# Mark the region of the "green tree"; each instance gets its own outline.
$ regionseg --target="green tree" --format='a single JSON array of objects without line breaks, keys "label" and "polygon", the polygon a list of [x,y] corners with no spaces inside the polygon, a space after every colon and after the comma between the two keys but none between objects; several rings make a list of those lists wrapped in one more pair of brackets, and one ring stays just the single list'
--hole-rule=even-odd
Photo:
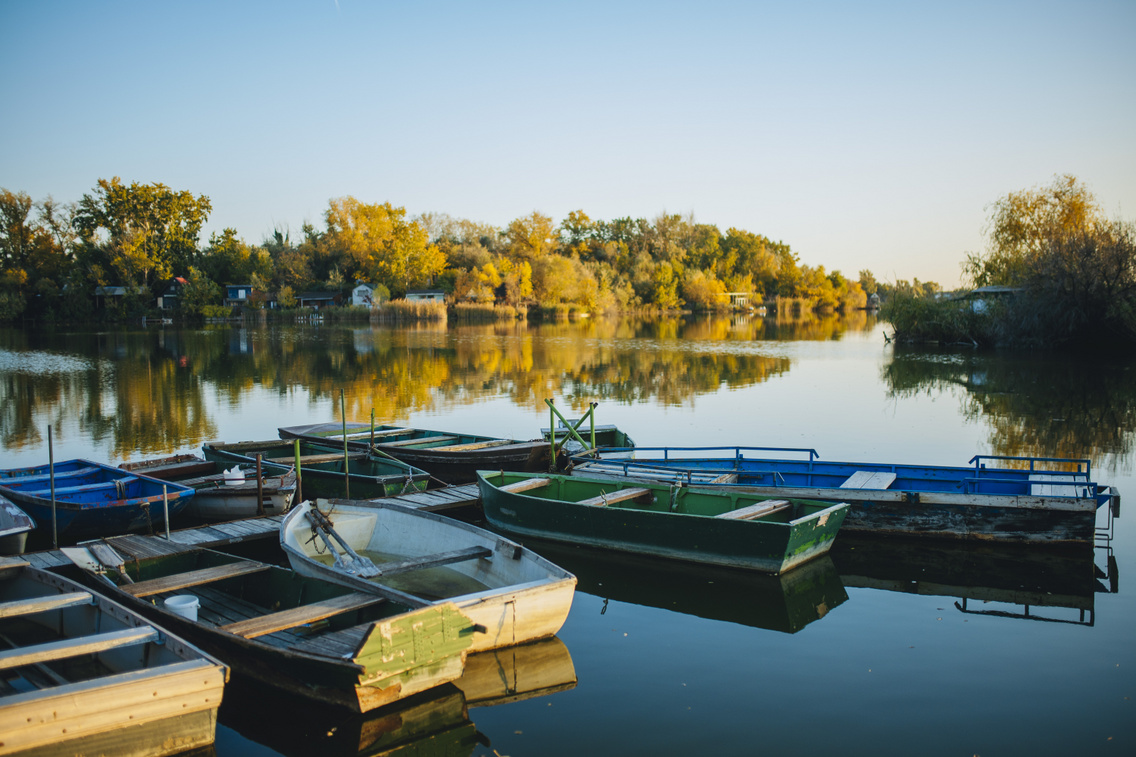
[{"label": "green tree", "polygon": [[84,195],[78,205],[73,222],[78,238],[81,254],[95,279],[106,278],[105,283],[115,283],[129,287],[150,287],[157,282],[185,272],[196,263],[198,237],[211,209],[209,198],[204,195],[196,197],[186,191],[175,192],[161,183],[124,185],[118,176],[109,181],[100,179],[93,193]]},{"label": "green tree", "polygon": [[322,241],[323,246],[332,252],[330,258],[342,261],[347,277],[363,279],[386,285],[391,292],[403,294],[409,289],[427,285],[446,267],[445,257],[437,245],[430,244],[426,230],[417,223],[407,219],[405,208],[394,208],[389,202],[380,205],[361,203],[352,196],[331,200],[325,215],[328,229]]},{"label": "green tree", "polygon": [[513,220],[506,229],[505,234],[509,255],[517,261],[527,260],[531,261],[551,253],[555,250],[557,242],[556,232],[552,219],[534,210],[530,215]]},{"label": "green tree", "polygon": [[186,277],[186,284],[182,286],[180,294],[180,306],[183,312],[192,315],[200,315],[204,313],[206,307],[213,305],[220,304],[222,291],[220,286],[209,278],[204,272],[197,268],[191,266]]}]

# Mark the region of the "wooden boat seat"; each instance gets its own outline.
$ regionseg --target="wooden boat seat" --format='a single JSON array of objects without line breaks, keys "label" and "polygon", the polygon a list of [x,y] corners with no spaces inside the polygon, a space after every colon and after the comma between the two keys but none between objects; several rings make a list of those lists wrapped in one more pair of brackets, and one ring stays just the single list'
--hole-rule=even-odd
[{"label": "wooden boat seat", "polygon": [[844,482],[840,486],[840,488],[855,489],[864,489],[883,490],[889,488],[897,477],[895,473],[889,472],[857,471]]},{"label": "wooden boat seat", "polygon": [[[409,433],[413,433],[415,429],[407,428],[397,428],[393,429],[389,429],[375,432],[375,438],[381,438],[405,435]],[[367,433],[369,437],[369,430]]]},{"label": "wooden boat seat", "polygon": [[269,569],[269,565],[253,562],[236,562],[148,580],[122,586],[121,590],[136,597],[143,597],[168,592],[234,577],[260,572]]},{"label": "wooden boat seat", "polygon": [[36,597],[0,603],[0,618],[8,618],[39,613],[79,605],[93,603],[93,596],[88,592],[72,592],[44,597]]},{"label": "wooden boat seat", "polygon": [[[307,465],[332,462],[337,462],[344,459],[344,454],[340,453],[329,453],[331,454],[305,455],[300,457],[301,465]],[[361,460],[366,458],[366,453],[362,452],[352,452],[347,455],[348,460]],[[291,461],[287,458],[277,458],[273,461],[285,465]]]},{"label": "wooden boat seat", "polygon": [[499,487],[501,491],[512,493],[519,493],[547,486],[552,482],[547,478],[528,478]]},{"label": "wooden boat seat", "polygon": [[737,483],[738,478],[736,473],[728,472],[730,473],[724,473],[709,480],[705,483],[716,484],[730,484]]},{"label": "wooden boat seat", "polygon": [[372,594],[353,592],[338,597],[221,626],[221,630],[249,639],[274,633],[328,618],[335,615],[387,601],[384,597]]},{"label": "wooden boat seat", "polygon": [[0,652],[0,671],[24,666],[96,653],[122,647],[141,644],[158,640],[158,633],[153,627],[145,626],[89,635],[8,650]]},{"label": "wooden boat seat", "polygon": [[744,520],[751,520],[772,514],[791,507],[791,503],[786,500],[766,500],[752,505],[723,513],[716,516],[718,518]]},{"label": "wooden boat seat", "polygon": [[609,504],[641,498],[652,494],[651,489],[641,488],[628,488],[601,495],[587,499],[577,501],[576,504],[592,506],[605,506]]},{"label": "wooden boat seat", "polygon": [[395,575],[400,573],[445,565],[474,559],[492,557],[493,551],[486,547],[471,547],[465,549],[390,562],[377,565],[383,576]]},{"label": "wooden boat seat", "polygon": [[489,448],[511,444],[511,440],[487,440],[485,441],[453,445],[449,445],[433,448],[436,451],[456,452],[457,451],[470,451]]},{"label": "wooden boat seat", "polygon": [[1085,475],[1069,474],[1031,474],[1029,478],[1031,496],[1086,497],[1090,496],[1089,487],[1085,485],[1086,479]]},{"label": "wooden boat seat", "polygon": [[377,446],[389,448],[395,448],[410,447],[425,444],[436,444],[440,442],[444,443],[461,439],[457,436],[430,436],[391,442],[384,442]]},{"label": "wooden boat seat", "polygon": [[[57,485],[55,489],[56,496],[75,494],[96,494],[105,490],[112,491],[119,487],[125,487],[139,479],[135,476],[125,476],[119,479],[72,486],[59,486],[59,482],[67,480],[57,478]],[[22,489],[26,494],[39,496],[50,496],[50,485],[43,488],[31,489]]]},{"label": "wooden boat seat", "polygon": [[[29,483],[39,481],[49,482],[51,477],[50,473],[21,476],[0,477],[0,485],[7,486],[11,486],[23,483]],[[98,471],[101,469],[92,466],[88,466],[64,472],[58,471],[54,474],[56,481],[71,477],[75,477],[87,475]]]}]

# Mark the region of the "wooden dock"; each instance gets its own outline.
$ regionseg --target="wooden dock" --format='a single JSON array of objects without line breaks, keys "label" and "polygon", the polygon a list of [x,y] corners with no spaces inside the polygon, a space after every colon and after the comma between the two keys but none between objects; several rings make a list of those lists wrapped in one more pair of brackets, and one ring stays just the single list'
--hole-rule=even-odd
[{"label": "wooden dock", "polygon": [[[283,515],[272,515],[232,521],[193,528],[172,530],[168,541],[164,534],[152,536],[133,534],[102,539],[123,557],[140,559],[167,554],[174,554],[197,548],[208,548],[261,539],[278,538]],[[481,501],[477,484],[466,484],[384,498],[383,501],[432,512],[474,505]],[[71,564],[69,560],[57,549],[24,554],[21,558],[36,567],[48,570]]]}]

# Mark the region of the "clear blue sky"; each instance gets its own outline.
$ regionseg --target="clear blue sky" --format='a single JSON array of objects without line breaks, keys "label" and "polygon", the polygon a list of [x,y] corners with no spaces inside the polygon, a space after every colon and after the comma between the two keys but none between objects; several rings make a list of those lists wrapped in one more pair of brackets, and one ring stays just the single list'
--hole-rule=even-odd
[{"label": "clear blue sky", "polygon": [[686,2],[466,3],[309,0],[305,2],[69,2],[0,0],[0,187],[61,201],[76,201],[102,178],[161,183],[212,199],[209,232],[231,227],[256,244],[278,226],[322,225],[328,199],[345,195],[499,225],[537,210],[559,221],[578,208],[595,220],[693,212],[698,222],[746,229],[790,244],[804,262],[853,276],[866,267],[885,280],[920,278],[954,286],[966,251],[982,250],[987,205],[1009,192],[1049,183],[1056,173],[1080,177],[1111,216],[1136,221],[1136,2]]}]

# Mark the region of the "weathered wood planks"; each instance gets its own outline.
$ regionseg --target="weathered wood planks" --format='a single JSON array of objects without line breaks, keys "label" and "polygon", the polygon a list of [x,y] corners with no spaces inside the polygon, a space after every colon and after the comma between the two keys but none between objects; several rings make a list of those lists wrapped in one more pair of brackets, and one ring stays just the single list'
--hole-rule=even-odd
[{"label": "weathered wood planks", "polygon": [[122,586],[121,590],[136,597],[142,597],[174,591],[202,584],[268,570],[270,566],[261,563],[237,562],[144,581]]},{"label": "weathered wood planks", "polygon": [[750,520],[765,516],[791,507],[791,503],[785,500],[767,500],[745,507],[719,514],[716,518],[743,520]]},{"label": "weathered wood planks", "polygon": [[576,504],[593,506],[604,506],[614,503],[631,500],[651,495],[652,490],[644,488],[628,488],[586,499],[578,501]]},{"label": "weathered wood planks", "polygon": [[245,638],[253,638],[278,632],[385,601],[381,596],[359,593],[350,593],[328,600],[281,611],[223,626],[221,629]]}]

